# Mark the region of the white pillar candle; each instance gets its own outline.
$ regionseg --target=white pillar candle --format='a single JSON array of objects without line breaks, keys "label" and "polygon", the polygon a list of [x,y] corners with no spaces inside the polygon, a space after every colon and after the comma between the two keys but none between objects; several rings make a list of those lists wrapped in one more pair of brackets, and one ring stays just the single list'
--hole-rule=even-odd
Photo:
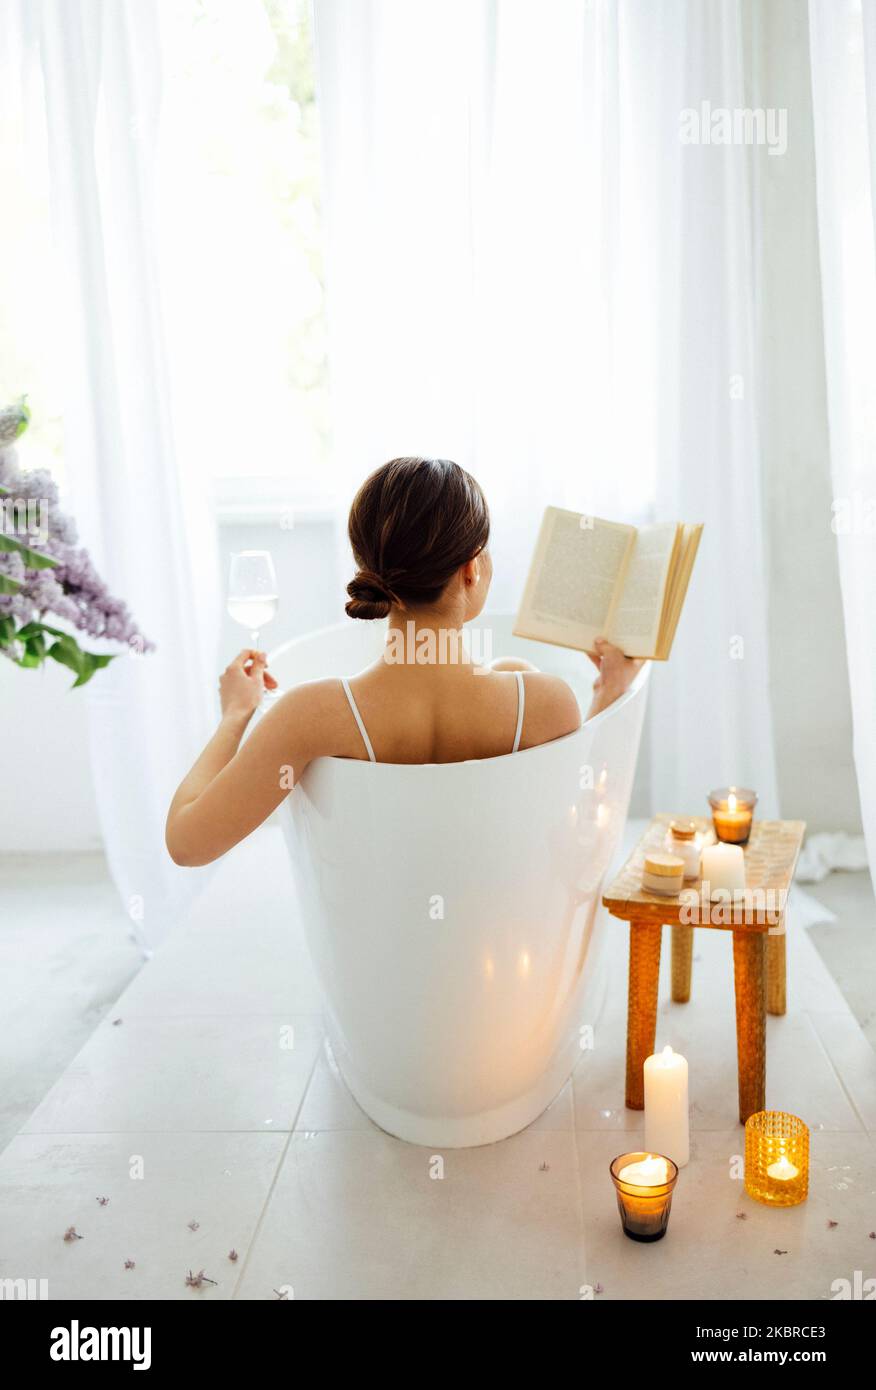
[{"label": "white pillar candle", "polygon": [[744,854],[741,846],[722,843],[704,847],[701,863],[701,879],[704,884],[708,883],[710,887],[710,898],[728,891],[732,892],[745,889],[745,875]]},{"label": "white pillar candle", "polygon": [[650,1056],[644,1063],[645,1145],[650,1152],[664,1155],[673,1160],[679,1168],[689,1163],[688,1065],[686,1059],[667,1045],[661,1053]]}]

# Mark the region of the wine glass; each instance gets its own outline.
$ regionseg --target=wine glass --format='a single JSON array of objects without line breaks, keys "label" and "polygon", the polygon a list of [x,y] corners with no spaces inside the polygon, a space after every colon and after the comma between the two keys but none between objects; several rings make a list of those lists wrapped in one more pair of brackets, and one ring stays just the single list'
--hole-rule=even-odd
[{"label": "wine glass", "polygon": [[278,593],[276,575],[270,551],[254,551],[235,552],[231,555],[229,575],[227,609],[230,617],[249,631],[251,646],[257,650],[261,628],[275,617],[278,604]]}]

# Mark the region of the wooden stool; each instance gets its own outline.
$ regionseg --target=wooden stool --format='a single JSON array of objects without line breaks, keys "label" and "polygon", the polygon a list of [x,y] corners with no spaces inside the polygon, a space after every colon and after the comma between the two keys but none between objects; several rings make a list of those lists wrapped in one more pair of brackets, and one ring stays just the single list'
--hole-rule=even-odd
[{"label": "wooden stool", "polygon": [[[747,900],[737,905],[702,902],[699,879],[684,885],[696,893],[696,903],[650,894],[640,886],[645,853],[665,848],[665,838],[672,815],[660,815],[651,822],[634,852],[603,897],[603,902],[613,915],[630,923],[626,1084],[626,1107],[644,1109],[644,1060],[654,1052],[662,927],[666,922],[672,925],[672,1000],[682,1004],[690,999],[694,928],[700,927],[732,931],[736,1012],[739,1103],[740,1123],[765,1106],[765,1013],[784,1014],[786,1006],[785,907],[806,824],[800,821],[755,821],[745,854]],[[713,840],[710,819],[695,819],[698,830]]]}]

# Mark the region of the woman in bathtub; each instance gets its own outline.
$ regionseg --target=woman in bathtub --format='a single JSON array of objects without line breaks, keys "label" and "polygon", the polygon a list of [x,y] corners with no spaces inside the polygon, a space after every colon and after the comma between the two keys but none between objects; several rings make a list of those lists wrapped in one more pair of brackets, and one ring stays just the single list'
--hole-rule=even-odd
[{"label": "woman in bathtub", "polygon": [[[517,659],[496,660],[486,669],[473,663],[463,643],[462,627],[481,613],[490,586],[489,513],[479,485],[464,469],[449,460],[400,458],[383,465],[366,480],[352,504],[348,532],[358,571],[348,586],[347,615],[366,620],[389,617],[387,653],[352,680],[330,679],[304,683],[281,696],[241,747],[241,739],[265,689],[276,688],[262,652],[243,650],[220,677],[221,718],[218,729],[174,795],[167,821],[166,840],[171,857],[182,866],[202,865],[215,860],[260,825],[281,802],[312,759],[324,756],[407,764],[439,763],[493,757],[553,741],[578,729],[582,720],[577,700],[566,682]],[[641,664],[601,640],[592,659],[598,670],[588,719],[607,707],[625,691]],[[397,652],[422,652],[432,642],[438,660],[398,659]]]}]

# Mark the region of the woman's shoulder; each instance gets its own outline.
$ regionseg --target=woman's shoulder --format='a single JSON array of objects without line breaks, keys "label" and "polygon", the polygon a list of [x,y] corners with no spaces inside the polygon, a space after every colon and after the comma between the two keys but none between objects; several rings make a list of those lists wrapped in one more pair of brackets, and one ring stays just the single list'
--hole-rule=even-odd
[{"label": "woman's shoulder", "polygon": [[525,712],[522,747],[536,746],[576,731],[582,724],[581,712],[576,696],[565,680],[558,676],[538,671],[528,671],[523,674],[525,693]]},{"label": "woman's shoulder", "polygon": [[350,719],[350,709],[340,678],[327,678],[300,683],[278,694],[263,711],[263,716],[278,727],[294,728],[297,736],[306,738],[310,757],[325,755],[349,756],[357,751],[359,737],[355,726]]}]

